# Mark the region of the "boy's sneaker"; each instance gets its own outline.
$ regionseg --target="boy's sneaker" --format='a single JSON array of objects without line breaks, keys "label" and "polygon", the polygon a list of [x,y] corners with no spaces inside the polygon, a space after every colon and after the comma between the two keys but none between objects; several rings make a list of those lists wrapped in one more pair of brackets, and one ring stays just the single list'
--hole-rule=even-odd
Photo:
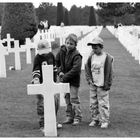
[{"label": "boy's sneaker", "polygon": [[67,117],[65,121],[64,120],[63,124],[72,124],[73,123],[73,119],[68,117]]},{"label": "boy's sneaker", "polygon": [[[57,129],[58,129],[62,128],[62,124],[58,123],[57,124]],[[44,132],[44,127],[40,127],[41,132],[44,133],[45,131]]]},{"label": "boy's sneaker", "polygon": [[88,125],[91,127],[93,127],[99,125],[99,121],[97,120],[92,120],[90,124]]},{"label": "boy's sneaker", "polygon": [[78,119],[74,119],[74,121],[72,125],[77,125],[82,121]]},{"label": "boy's sneaker", "polygon": [[106,122],[102,123],[101,124],[101,128],[108,128],[108,125],[110,125]]},{"label": "boy's sneaker", "polygon": [[44,133],[45,131],[44,132],[44,127],[40,127],[41,132]]},{"label": "boy's sneaker", "polygon": [[62,128],[62,124],[61,124],[57,122],[57,127],[58,129]]}]

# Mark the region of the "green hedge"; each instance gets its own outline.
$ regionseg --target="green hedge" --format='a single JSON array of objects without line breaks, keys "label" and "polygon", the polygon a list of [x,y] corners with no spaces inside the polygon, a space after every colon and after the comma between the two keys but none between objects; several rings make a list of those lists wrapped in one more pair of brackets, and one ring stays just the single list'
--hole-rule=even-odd
[{"label": "green hedge", "polygon": [[37,30],[37,22],[35,13],[33,4],[31,3],[6,3],[4,6],[4,13],[2,19],[2,20],[1,39],[5,38],[7,33],[10,33],[11,37],[17,40],[20,40],[20,43],[23,43],[26,37],[27,39],[27,37],[31,38],[36,34]]}]

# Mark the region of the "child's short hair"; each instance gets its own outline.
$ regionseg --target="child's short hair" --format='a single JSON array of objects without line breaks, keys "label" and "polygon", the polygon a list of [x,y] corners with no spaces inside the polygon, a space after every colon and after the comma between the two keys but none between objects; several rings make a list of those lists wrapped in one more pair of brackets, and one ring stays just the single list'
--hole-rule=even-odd
[{"label": "child's short hair", "polygon": [[78,39],[76,35],[72,33],[70,34],[66,37],[66,40],[70,39],[70,40],[74,41],[76,46],[77,46]]},{"label": "child's short hair", "polygon": [[51,46],[50,46],[48,41],[44,40],[40,40],[42,41],[39,41],[37,48],[39,54],[41,55],[42,54],[49,53],[50,51]]}]

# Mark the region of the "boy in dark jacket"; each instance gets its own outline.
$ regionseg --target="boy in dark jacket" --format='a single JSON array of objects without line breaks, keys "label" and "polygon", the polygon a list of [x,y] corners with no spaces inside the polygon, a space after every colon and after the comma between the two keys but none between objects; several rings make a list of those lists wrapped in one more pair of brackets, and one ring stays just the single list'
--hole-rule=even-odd
[{"label": "boy in dark jacket", "polygon": [[74,34],[69,34],[65,41],[65,45],[61,46],[61,48],[57,55],[56,56],[56,65],[58,69],[58,73],[60,81],[60,82],[69,83],[70,83],[70,93],[68,93],[65,95],[65,99],[67,106],[66,111],[66,115],[67,117],[65,122],[63,123],[66,124],[71,124],[75,125],[79,124],[82,118],[80,106],[80,102],[78,94],[78,92],[80,84],[80,77],[81,71],[82,57],[76,48],[77,44],[77,36]]},{"label": "boy in dark jacket", "polygon": [[110,109],[109,102],[109,91],[112,84],[113,74],[112,65],[113,61],[113,57],[107,53],[103,51],[103,41],[100,37],[96,37],[91,42],[86,45],[88,45],[92,46],[93,52],[92,50],[91,54],[88,59],[86,64],[85,65],[85,72],[86,78],[90,87],[90,111],[92,116],[92,120],[89,126],[94,126],[98,124],[96,123],[100,123],[101,124],[101,128],[107,128],[109,124]]},{"label": "boy in dark jacket", "polygon": [[[42,73],[42,64],[53,65],[54,67],[54,82],[56,82],[56,73],[57,73],[55,69],[55,58],[52,52],[50,52],[50,48],[51,50],[49,43],[45,40],[41,40],[38,44],[38,54],[35,56],[33,66],[32,74],[33,78],[32,83],[35,84],[39,84],[43,82]],[[40,118],[39,121],[40,128],[43,129],[44,127],[44,109],[43,96],[39,94],[37,96],[37,112]],[[57,94],[55,96],[55,108],[56,114],[57,116],[57,112],[59,107],[59,98]],[[62,125],[57,123],[57,127],[60,128],[62,127]]]}]

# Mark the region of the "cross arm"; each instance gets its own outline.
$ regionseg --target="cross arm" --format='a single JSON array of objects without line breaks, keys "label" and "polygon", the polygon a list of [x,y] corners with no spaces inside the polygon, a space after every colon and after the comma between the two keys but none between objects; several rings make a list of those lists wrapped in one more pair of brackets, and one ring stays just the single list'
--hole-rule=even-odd
[{"label": "cross arm", "polygon": [[26,92],[30,95],[41,94],[42,93],[43,94],[45,90],[44,89],[44,85],[40,84],[30,84],[28,85],[27,86],[27,91],[29,92]]},{"label": "cross arm", "polygon": [[63,93],[61,94],[65,93],[69,93],[70,92],[69,83],[54,83],[54,89],[53,87],[54,93],[61,93],[59,94]]}]

